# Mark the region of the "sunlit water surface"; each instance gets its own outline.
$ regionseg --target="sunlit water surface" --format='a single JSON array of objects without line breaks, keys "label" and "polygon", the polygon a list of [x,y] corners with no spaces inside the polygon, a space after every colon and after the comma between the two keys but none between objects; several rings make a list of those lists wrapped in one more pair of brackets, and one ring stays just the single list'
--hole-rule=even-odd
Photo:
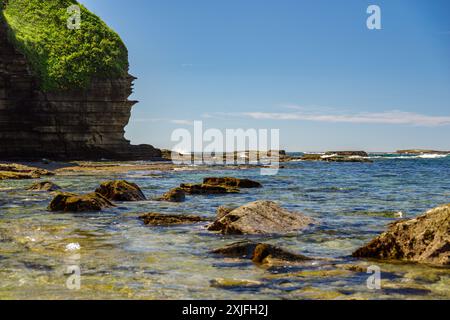
[{"label": "sunlit water surface", "polygon": [[[261,176],[259,169],[229,171],[211,168],[207,171],[197,171],[193,168],[167,172],[135,172],[114,176],[56,176],[49,179],[68,191],[77,193],[92,192],[103,180],[122,179],[138,183],[149,200],[184,182],[200,182],[204,177],[229,175],[253,179],[262,182],[265,188],[242,190],[241,194],[218,196],[194,196],[179,204],[164,203],[151,200],[132,203],[119,203],[116,208],[88,214],[54,214],[46,210],[52,194],[24,190],[34,181],[0,181],[0,299],[68,299],[75,298],[98,299],[363,299],[450,299],[450,269],[419,265],[357,260],[350,258],[352,252],[386,229],[387,225],[396,220],[395,213],[402,212],[407,219],[438,205],[450,202],[450,158],[401,158],[385,155],[374,159],[375,163],[334,163],[298,162],[288,164],[275,176]],[[228,259],[210,254],[211,250],[246,238],[242,236],[224,236],[205,231],[205,224],[170,227],[147,227],[137,218],[141,213],[152,212],[193,214],[213,218],[217,207],[221,205],[237,206],[259,199],[275,200],[290,210],[300,211],[320,221],[318,226],[293,236],[283,237],[261,236],[250,239],[272,243],[308,256],[334,259],[332,264],[378,265],[382,271],[382,290],[369,290],[366,284],[369,274],[362,272],[346,272],[327,265],[305,265],[294,268],[264,268],[242,260]],[[211,281],[218,278],[257,281],[258,285],[223,287],[212,286]],[[81,271],[81,290],[69,290],[66,283],[71,266],[79,266]],[[317,270],[332,270],[321,274]],[[308,271],[299,276],[298,271]]]}]

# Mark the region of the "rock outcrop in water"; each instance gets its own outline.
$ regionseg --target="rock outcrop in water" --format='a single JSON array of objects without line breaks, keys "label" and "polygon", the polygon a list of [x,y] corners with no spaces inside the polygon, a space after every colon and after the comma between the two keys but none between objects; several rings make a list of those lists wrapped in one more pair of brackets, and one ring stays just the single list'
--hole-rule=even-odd
[{"label": "rock outcrop in water", "polygon": [[274,264],[274,262],[303,262],[311,259],[303,255],[292,253],[281,248],[270,244],[261,243],[257,243],[249,241],[243,241],[228,245],[222,248],[216,249],[212,253],[230,257],[246,259],[251,259],[254,263],[261,264]]},{"label": "rock outcrop in water", "polygon": [[305,161],[313,161],[334,162],[361,162],[370,163],[374,161],[368,159],[369,155],[364,151],[331,151],[324,154],[305,154],[298,159]]},{"label": "rock outcrop in water", "polygon": [[36,179],[42,176],[50,176],[54,174],[54,173],[44,169],[17,164],[0,164],[0,180],[11,180],[32,179]]},{"label": "rock outcrop in water", "polygon": [[34,184],[27,188],[27,190],[32,191],[39,191],[52,192],[56,191],[61,190],[61,187],[60,187],[54,183],[49,181],[42,181],[44,182],[39,182]]},{"label": "rock outcrop in water", "polygon": [[450,151],[439,151],[435,150],[417,149],[408,149],[404,150],[399,150],[395,152],[399,154],[415,155],[434,154],[440,154],[444,155],[446,154],[450,154]]},{"label": "rock outcrop in water", "polygon": [[48,206],[48,210],[54,212],[95,212],[100,211],[105,208],[114,207],[112,203],[101,195],[97,193],[92,193],[83,195],[79,195],[71,193],[58,193],[54,198]]},{"label": "rock outcrop in water", "polygon": [[55,90],[46,93],[40,89],[40,82],[24,55],[18,51],[8,38],[8,27],[0,13],[0,159],[27,159],[34,160],[43,158],[65,160],[98,160],[102,159],[121,160],[149,160],[160,159],[161,151],[148,145],[133,146],[124,137],[124,128],[128,124],[132,106],[137,102],[128,100],[132,90],[132,83],[135,78],[128,76],[113,78],[91,79],[89,86],[85,89]]},{"label": "rock outcrop in water", "polygon": [[284,234],[306,228],[313,223],[314,220],[298,212],[290,212],[282,208],[272,201],[256,201],[232,210],[225,210],[219,207],[218,216],[214,223],[209,226],[207,230],[214,231],[219,231],[223,234]]},{"label": "rock outcrop in water", "polygon": [[122,180],[116,180],[114,181],[108,181],[101,184],[100,187],[95,190],[96,193],[100,194],[107,199],[111,201],[142,201],[147,199],[137,184]]},{"label": "rock outcrop in water", "polygon": [[181,225],[186,224],[193,224],[203,222],[208,220],[198,216],[188,215],[165,214],[155,213],[147,213],[139,217],[146,225],[159,226]]},{"label": "rock outcrop in water", "polygon": [[167,192],[161,197],[157,199],[158,201],[177,202],[181,202],[185,201],[186,195],[185,191],[181,188],[175,188]]},{"label": "rock outcrop in water", "polygon": [[250,180],[248,179],[242,179],[231,177],[208,177],[203,179],[203,184],[210,185],[216,185],[229,187],[244,188],[261,188],[262,186],[259,182]]},{"label": "rock outcrop in water", "polygon": [[414,219],[396,222],[389,227],[388,231],[376,238],[367,245],[357,250],[353,255],[355,257],[402,260],[440,265],[450,265],[450,203],[433,209],[422,215]]}]

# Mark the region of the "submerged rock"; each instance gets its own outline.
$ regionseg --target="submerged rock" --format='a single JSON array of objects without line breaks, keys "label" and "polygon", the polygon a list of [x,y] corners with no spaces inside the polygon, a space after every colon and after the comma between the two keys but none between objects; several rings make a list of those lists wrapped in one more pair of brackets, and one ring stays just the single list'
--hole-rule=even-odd
[{"label": "submerged rock", "polygon": [[220,216],[207,229],[211,231],[219,231],[224,234],[282,234],[291,232],[306,228],[313,223],[314,220],[298,212],[290,212],[282,208],[272,201],[256,201],[237,208],[226,213],[222,211]]},{"label": "submerged rock", "polygon": [[48,181],[43,181],[45,182],[39,182],[34,184],[27,188],[27,190],[32,191],[44,191],[51,192],[61,190],[61,187],[60,187],[52,182]]},{"label": "submerged rock", "polygon": [[109,200],[114,201],[139,201],[146,200],[145,196],[141,190],[138,185],[124,180],[118,180],[114,181],[109,181],[103,183],[94,191],[102,195]]},{"label": "submerged rock", "polygon": [[387,231],[373,240],[367,245],[359,249],[353,253],[354,257],[404,260],[408,261],[441,265],[450,265],[450,203],[433,209],[414,219],[400,221],[392,224]]},{"label": "submerged rock", "polygon": [[219,288],[224,289],[255,289],[259,288],[263,286],[263,283],[259,281],[250,280],[242,279],[234,279],[216,278],[218,279],[211,280],[210,283],[211,287]]},{"label": "submerged rock", "polygon": [[251,259],[254,263],[261,264],[272,264],[276,261],[281,262],[303,262],[311,259],[305,256],[287,251],[279,247],[263,243],[257,243],[249,241],[241,241],[215,250],[211,253],[220,254],[229,257],[247,259]]},{"label": "submerged rock", "polygon": [[201,222],[208,221],[207,219],[198,216],[188,215],[163,214],[157,213],[147,213],[139,217],[146,225],[161,226],[177,225],[184,224],[193,224]]},{"label": "submerged rock", "polygon": [[49,211],[58,212],[93,212],[100,211],[104,208],[113,207],[115,206],[107,199],[100,194],[96,193],[92,193],[84,195],[79,195],[71,193],[58,193],[54,198],[49,205],[48,208]]},{"label": "submerged rock", "polygon": [[244,188],[260,188],[262,187],[261,183],[247,179],[241,179],[230,177],[209,177],[204,179],[203,184],[208,185],[216,185],[229,187]]},{"label": "submerged rock", "polygon": [[15,180],[22,179],[36,179],[42,176],[47,176],[54,175],[54,173],[44,169],[33,167],[17,164],[0,164],[0,180],[4,180],[11,179]]},{"label": "submerged rock", "polygon": [[174,188],[166,193],[161,197],[156,200],[162,201],[173,202],[181,202],[185,201],[185,197],[186,195],[185,191],[181,188]]},{"label": "submerged rock", "polygon": [[195,195],[221,194],[235,193],[239,193],[239,189],[232,187],[219,185],[197,184],[181,184],[180,187],[186,194]]}]

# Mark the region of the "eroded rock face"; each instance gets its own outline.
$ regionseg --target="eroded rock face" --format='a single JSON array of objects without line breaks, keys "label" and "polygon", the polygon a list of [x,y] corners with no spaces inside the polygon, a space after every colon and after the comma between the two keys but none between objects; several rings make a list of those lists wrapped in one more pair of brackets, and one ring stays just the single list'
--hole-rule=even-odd
[{"label": "eroded rock face", "polygon": [[117,180],[115,181],[110,181],[102,183],[99,188],[96,189],[95,192],[100,194],[107,199],[113,201],[142,201],[147,199],[141,190],[138,185],[124,180]]},{"label": "eroded rock face", "polygon": [[186,195],[185,191],[181,188],[174,188],[166,193],[161,197],[158,199],[159,201],[176,202],[181,202],[185,201]]},{"label": "eroded rock face", "polygon": [[247,259],[251,259],[254,263],[261,264],[271,264],[275,261],[284,262],[303,262],[311,259],[305,256],[287,251],[279,247],[263,243],[257,243],[249,241],[242,241],[217,249],[212,252],[215,254],[220,254],[229,257]]},{"label": "eroded rock face", "polygon": [[239,193],[239,189],[232,187],[225,186],[221,185],[196,184],[181,184],[180,187],[186,194],[195,195],[221,194],[234,193]]},{"label": "eroded rock face", "polygon": [[388,231],[373,240],[367,245],[357,250],[353,255],[354,257],[402,260],[440,265],[450,265],[450,203],[433,209],[422,215],[414,219],[396,222],[389,227]]},{"label": "eroded rock face", "polygon": [[209,185],[224,186],[228,187],[245,188],[260,188],[262,187],[261,183],[247,179],[241,179],[230,177],[209,177],[204,179],[203,184]]},{"label": "eroded rock face", "polygon": [[100,211],[105,208],[114,207],[112,203],[101,195],[97,193],[92,193],[84,195],[79,195],[71,193],[58,193],[54,198],[49,205],[48,210],[55,212],[93,212]]},{"label": "eroded rock face", "polygon": [[27,188],[27,190],[32,191],[41,191],[52,192],[56,191],[61,190],[61,187],[53,183],[48,181],[43,181],[45,182],[39,182],[34,184]]},{"label": "eroded rock face", "polygon": [[132,83],[135,78],[131,76],[115,79],[93,79],[90,87],[84,90],[75,90],[60,92],[42,92],[39,88],[37,78],[33,75],[25,58],[7,39],[7,26],[0,19],[0,159],[40,159],[45,158],[59,160],[99,160],[104,158],[114,160],[155,160],[161,158],[161,151],[148,145],[132,146],[124,137],[124,128],[128,123],[132,107],[137,101],[129,101],[128,97],[132,92]]},{"label": "eroded rock face", "polygon": [[270,201],[256,201],[233,210],[227,213],[223,211],[220,212],[220,216],[207,229],[211,231],[219,231],[223,234],[283,234],[300,230],[305,228],[314,222],[312,219],[300,213],[290,212],[282,208],[274,202]]},{"label": "eroded rock face", "polygon": [[198,216],[188,215],[161,214],[159,213],[148,213],[139,217],[146,225],[161,226],[179,225],[184,224],[193,224],[205,221],[209,221],[208,220]]}]

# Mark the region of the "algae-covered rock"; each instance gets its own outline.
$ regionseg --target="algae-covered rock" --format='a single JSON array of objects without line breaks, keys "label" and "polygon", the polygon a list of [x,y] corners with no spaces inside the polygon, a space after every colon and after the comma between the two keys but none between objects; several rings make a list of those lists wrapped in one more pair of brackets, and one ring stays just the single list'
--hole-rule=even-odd
[{"label": "algae-covered rock", "polygon": [[242,279],[234,279],[218,278],[210,281],[210,285],[213,287],[224,289],[254,289],[259,288],[263,286],[263,283],[259,281]]},{"label": "algae-covered rock", "polygon": [[54,174],[54,173],[44,169],[18,164],[0,164],[0,180],[5,180],[12,179],[10,180],[30,179],[34,179],[39,178],[42,176],[50,176]]},{"label": "algae-covered rock", "polygon": [[303,255],[292,253],[279,247],[264,243],[257,243],[249,241],[243,241],[241,242],[237,242],[215,250],[211,253],[219,254],[224,256],[245,259],[250,259],[257,264],[273,264],[276,262],[286,263],[284,262],[303,262],[311,259]]},{"label": "algae-covered rock", "polygon": [[27,190],[32,191],[42,191],[51,192],[61,190],[61,187],[60,187],[52,182],[48,181],[43,181],[45,182],[39,182],[34,184],[27,188]]},{"label": "algae-covered rock", "polygon": [[203,184],[207,185],[211,185],[241,188],[261,188],[262,184],[256,181],[254,181],[247,179],[242,179],[230,177],[208,177],[203,179]]},{"label": "algae-covered rock", "polygon": [[141,190],[138,185],[124,180],[117,180],[115,181],[110,181],[102,183],[99,188],[96,189],[95,192],[100,194],[109,200],[114,201],[139,201],[146,200],[145,196]]},{"label": "algae-covered rock", "polygon": [[440,265],[450,265],[450,203],[433,209],[414,219],[400,221],[391,225],[387,231],[373,240],[367,245],[359,249],[353,253],[353,257],[402,260]]},{"label": "algae-covered rock", "polygon": [[208,221],[207,219],[198,216],[190,215],[183,215],[169,214],[151,213],[147,213],[139,217],[146,225],[161,226],[177,225],[188,224],[193,224]]},{"label": "algae-covered rock", "polygon": [[186,194],[195,195],[201,195],[220,194],[239,193],[239,189],[232,187],[225,186],[219,185],[197,184],[182,184],[181,183],[180,188],[185,191]]},{"label": "algae-covered rock", "polygon": [[186,196],[186,192],[181,188],[174,188],[163,195],[162,197],[158,198],[159,201],[176,202],[181,202],[185,201]]},{"label": "algae-covered rock", "polygon": [[105,208],[114,207],[114,205],[107,199],[100,194],[96,193],[92,193],[83,195],[79,195],[71,193],[58,193],[51,202],[48,207],[49,211],[58,212],[93,212],[100,211]]},{"label": "algae-covered rock", "polygon": [[274,202],[270,201],[257,201],[245,205],[233,210],[222,216],[217,218],[214,223],[209,226],[207,230],[214,231],[219,231],[224,234],[283,234],[300,230],[305,228],[314,222],[312,219],[298,212],[291,212],[281,207]]}]

